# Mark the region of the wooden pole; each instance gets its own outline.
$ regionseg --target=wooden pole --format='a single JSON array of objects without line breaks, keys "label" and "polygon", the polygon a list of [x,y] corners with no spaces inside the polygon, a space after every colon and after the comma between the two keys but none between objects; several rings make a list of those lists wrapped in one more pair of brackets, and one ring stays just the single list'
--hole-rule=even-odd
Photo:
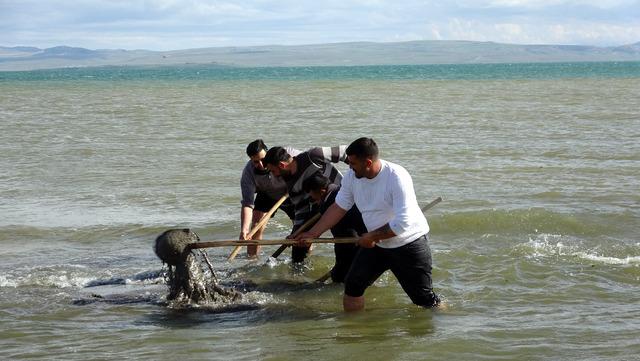
[{"label": "wooden pole", "polygon": [[436,205],[442,201],[442,197],[437,197],[437,198],[433,200],[433,201],[421,208],[421,210],[423,213],[432,208]]},{"label": "wooden pole", "polygon": [[[318,221],[320,219],[321,215],[322,214],[318,213],[301,225],[292,235],[292,237],[295,237],[303,232]],[[286,244],[282,244],[272,255],[271,257],[276,258],[290,245]]]},{"label": "wooden pole", "polygon": [[[188,249],[197,249],[218,247],[233,246],[262,245],[293,245],[298,244],[298,241],[291,239],[275,239],[273,240],[251,240],[247,241],[231,240],[224,240],[208,241],[192,243],[187,246]],[[316,239],[305,240],[305,243],[356,243],[359,238],[318,238]]]},{"label": "wooden pole", "polygon": [[[273,214],[284,201],[288,198],[288,194],[283,195],[274,205],[259,221],[251,230],[247,236],[249,239],[263,227],[269,220]],[[229,261],[233,260],[236,257],[243,245],[237,245],[230,254],[227,259]],[[250,243],[245,245],[251,245]]]}]

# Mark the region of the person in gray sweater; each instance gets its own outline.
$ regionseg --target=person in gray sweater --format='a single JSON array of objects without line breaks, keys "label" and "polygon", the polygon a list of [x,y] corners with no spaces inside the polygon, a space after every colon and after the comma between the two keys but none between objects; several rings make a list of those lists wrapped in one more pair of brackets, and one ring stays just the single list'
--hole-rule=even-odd
[{"label": "person in gray sweater", "polygon": [[[287,187],[286,183],[282,178],[271,173],[266,169],[262,161],[265,156],[268,149],[262,139],[257,139],[248,144],[246,150],[246,154],[250,159],[243,169],[240,181],[242,198],[241,203],[241,228],[239,240],[249,240],[248,235],[250,232],[252,225],[257,223],[278,201],[283,195],[287,194]],[[293,205],[289,198],[278,207],[288,215],[290,219],[294,219],[294,210]],[[259,246],[247,246],[247,255],[250,257],[256,257],[259,252]],[[254,234],[250,239],[257,240],[262,239],[264,226]],[[287,151],[295,155],[300,153],[297,149],[286,147]]]}]

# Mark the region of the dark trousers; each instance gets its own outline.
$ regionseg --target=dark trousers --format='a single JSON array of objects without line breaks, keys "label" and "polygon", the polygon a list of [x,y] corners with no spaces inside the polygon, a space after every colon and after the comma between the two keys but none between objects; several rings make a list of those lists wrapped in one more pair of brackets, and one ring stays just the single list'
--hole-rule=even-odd
[{"label": "dark trousers", "polygon": [[361,248],[358,252],[348,273],[345,280],[345,294],[352,297],[359,297],[363,295],[366,288],[373,284],[386,270],[391,270],[405,292],[410,298],[414,304],[425,307],[435,307],[440,301],[438,297],[432,290],[432,259],[427,236],[424,235],[412,242],[401,247],[388,249],[379,247],[367,248]]},{"label": "dark trousers", "polygon": [[331,278],[333,282],[338,283],[344,282],[344,280],[349,270],[359,248],[356,244],[350,243],[344,244],[335,244],[334,248],[335,258],[335,264],[331,271]]}]

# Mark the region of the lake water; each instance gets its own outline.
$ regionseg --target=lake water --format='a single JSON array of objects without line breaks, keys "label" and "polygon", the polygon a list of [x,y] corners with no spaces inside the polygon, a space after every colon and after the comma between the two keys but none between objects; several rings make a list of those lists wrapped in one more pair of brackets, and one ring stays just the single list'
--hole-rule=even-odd
[{"label": "lake water", "polygon": [[[198,66],[167,68],[102,68],[0,73],[0,358],[58,360],[116,359],[289,360],[298,359],[411,360],[633,360],[640,356],[640,63],[567,63],[303,68],[221,68]],[[343,314],[341,285],[309,286],[333,265],[331,245],[317,246],[303,273],[292,271],[287,251],[277,261],[267,259],[276,247],[265,247],[261,259],[254,263],[243,257],[227,262],[228,247],[207,250],[219,277],[230,282],[256,284],[236,307],[178,310],[161,305],[167,290],[160,273],[162,265],[151,249],[154,238],[166,228],[191,227],[204,240],[236,239],[239,232],[239,177],[246,160],[246,143],[262,137],[269,146],[288,145],[300,148],[346,144],[363,135],[377,140],[383,158],[405,166],[411,173],[419,201],[424,205],[440,195],[445,200],[427,213],[434,264],[434,287],[450,307],[439,312],[414,307],[391,274],[385,273],[367,292],[367,310],[356,314]],[[270,221],[264,238],[284,238],[291,222],[279,213]]]}]

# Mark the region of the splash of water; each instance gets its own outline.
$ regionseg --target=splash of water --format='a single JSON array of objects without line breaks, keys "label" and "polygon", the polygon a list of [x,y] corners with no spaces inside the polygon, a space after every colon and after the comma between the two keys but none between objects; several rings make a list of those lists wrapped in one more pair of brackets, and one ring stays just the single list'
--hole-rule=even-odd
[{"label": "splash of water", "polygon": [[200,240],[199,236],[190,229],[169,229],[156,238],[154,249],[155,253],[167,266],[165,278],[170,291],[166,298],[174,305],[196,305],[203,304],[212,305],[228,304],[241,299],[241,294],[235,290],[222,287],[219,283],[212,266],[205,252],[201,250],[192,250],[189,245]]},{"label": "splash of water", "polygon": [[229,288],[221,286],[205,253],[201,251],[196,253],[192,251],[187,256],[184,262],[174,265],[168,265],[166,273],[166,280],[169,287],[169,292],[166,299],[174,305],[191,304],[199,304],[214,305],[229,304],[238,301],[242,298],[241,293]]}]

